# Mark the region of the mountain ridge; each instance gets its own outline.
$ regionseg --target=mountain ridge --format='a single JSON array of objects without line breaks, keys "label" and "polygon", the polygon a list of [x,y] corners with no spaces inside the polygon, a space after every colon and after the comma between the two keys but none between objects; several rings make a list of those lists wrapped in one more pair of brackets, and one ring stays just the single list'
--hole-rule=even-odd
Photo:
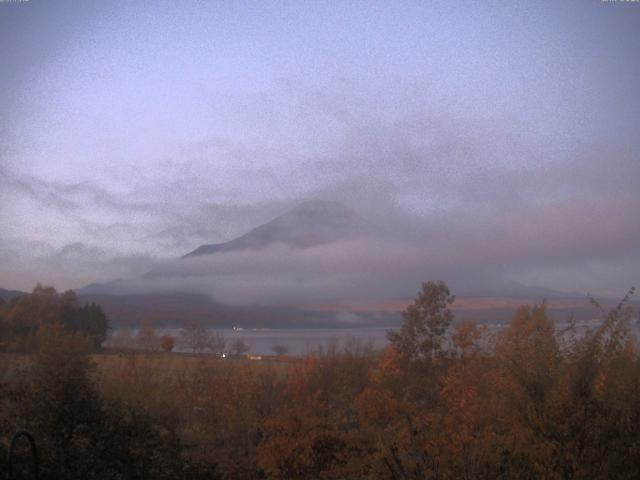
[{"label": "mountain ridge", "polygon": [[4,301],[9,301],[17,297],[28,295],[30,293],[20,291],[18,290],[12,290],[0,288],[0,298]]},{"label": "mountain ridge", "polygon": [[369,234],[377,230],[375,226],[362,218],[353,210],[335,201],[314,200],[302,203],[284,213],[236,238],[226,242],[202,245],[180,258],[187,258],[224,252],[250,250],[259,250],[278,243],[294,248],[306,248],[331,242],[353,238]]}]

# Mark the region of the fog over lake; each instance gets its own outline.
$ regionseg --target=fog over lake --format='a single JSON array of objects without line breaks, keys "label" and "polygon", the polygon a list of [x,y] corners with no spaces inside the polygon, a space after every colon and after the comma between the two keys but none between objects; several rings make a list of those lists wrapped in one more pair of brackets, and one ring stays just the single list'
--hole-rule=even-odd
[{"label": "fog over lake", "polygon": [[[325,351],[334,346],[339,350],[356,347],[365,348],[382,349],[388,345],[387,333],[398,328],[390,327],[359,327],[355,328],[295,329],[207,329],[210,334],[220,333],[226,341],[226,350],[229,351],[233,342],[239,338],[249,346],[249,354],[256,355],[274,355],[273,346],[286,346],[288,355],[305,355],[317,352],[321,349]],[[192,350],[180,341],[181,329],[174,328],[156,329],[157,336],[168,335],[174,336],[178,341],[174,352],[187,353]],[[590,321],[576,323],[577,334],[582,335],[589,329],[593,329],[601,324],[597,318]],[[486,335],[493,336],[509,326],[504,324],[486,324]],[[556,322],[557,331],[562,331],[570,325],[567,321]],[[640,332],[640,324],[635,320],[632,325],[632,332],[637,336]],[[131,329],[131,335],[134,340],[137,333],[137,329]],[[112,332],[111,338],[117,335],[120,330],[116,329]],[[456,327],[451,327],[450,332]]]}]

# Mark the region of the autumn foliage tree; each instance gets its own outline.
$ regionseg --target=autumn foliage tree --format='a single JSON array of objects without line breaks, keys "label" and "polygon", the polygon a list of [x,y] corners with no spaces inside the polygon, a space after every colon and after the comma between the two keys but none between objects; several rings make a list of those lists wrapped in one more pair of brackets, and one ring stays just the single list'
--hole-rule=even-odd
[{"label": "autumn foliage tree", "polygon": [[[630,334],[628,297],[610,312],[601,311],[602,323],[596,328],[582,333],[574,323],[560,331],[549,316],[545,304],[517,309],[509,327],[494,335],[470,322],[458,324],[450,331],[453,316],[448,307],[454,299],[444,284],[429,281],[404,313],[405,322],[399,331],[389,334],[391,344],[376,361],[372,356],[365,372],[338,356],[330,359],[311,358],[290,377],[283,404],[264,424],[265,438],[258,449],[258,463],[268,478],[449,479],[540,478],[634,478],[640,455],[640,433],[633,427],[640,418],[640,364],[635,341]],[[339,380],[348,377],[346,385]]]},{"label": "autumn foliage tree", "polygon": [[443,281],[422,283],[422,288],[413,303],[406,308],[402,315],[404,320],[400,330],[389,333],[388,337],[393,348],[409,361],[430,360],[442,353],[446,333],[453,319],[453,314],[449,308],[455,299]]},{"label": "autumn foliage tree", "polygon": [[109,328],[109,322],[102,308],[94,303],[80,305],[74,291],[68,291],[60,294],[52,287],[44,287],[38,284],[29,295],[20,296],[0,305],[0,331],[5,341],[17,348],[23,348],[28,347],[29,341],[40,329],[58,325],[70,333],[76,333],[88,339],[94,348],[99,348],[106,338]]},{"label": "autumn foliage tree", "polygon": [[160,340],[149,322],[143,322],[141,326],[136,335],[134,342],[137,347],[146,350],[157,350],[160,346]]},{"label": "autumn foliage tree", "polygon": [[169,353],[169,352],[174,351],[173,350],[175,346],[175,337],[171,335],[164,335],[160,337],[160,344],[162,351]]},{"label": "autumn foliage tree", "polygon": [[310,356],[289,376],[281,405],[264,423],[265,437],[258,450],[258,464],[269,478],[298,478],[302,479],[325,478],[362,478],[370,470],[367,462],[363,461],[369,442],[359,426],[354,398],[362,392],[368,382],[368,372],[372,365],[372,358],[368,351],[357,346],[341,352],[331,347],[321,355]]}]

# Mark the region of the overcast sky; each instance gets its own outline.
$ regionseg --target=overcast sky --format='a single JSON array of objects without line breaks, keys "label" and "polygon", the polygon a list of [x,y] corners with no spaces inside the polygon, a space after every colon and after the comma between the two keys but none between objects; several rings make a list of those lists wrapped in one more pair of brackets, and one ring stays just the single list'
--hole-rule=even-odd
[{"label": "overcast sky", "polygon": [[[112,278],[139,276],[165,258],[180,256],[201,244],[228,240],[310,198],[335,199],[398,234],[406,251],[422,259],[426,277],[433,275],[481,278],[486,274],[567,291],[590,291],[620,295],[640,278],[640,3],[599,1],[471,2],[347,2],[45,1],[0,2],[0,287],[30,289],[38,280],[65,289]],[[404,267],[418,278],[417,267],[398,257],[396,266],[385,264],[400,278]],[[322,251],[313,253],[309,268],[317,262]],[[376,244],[371,262],[383,255]],[[274,259],[267,271],[278,271]]]}]

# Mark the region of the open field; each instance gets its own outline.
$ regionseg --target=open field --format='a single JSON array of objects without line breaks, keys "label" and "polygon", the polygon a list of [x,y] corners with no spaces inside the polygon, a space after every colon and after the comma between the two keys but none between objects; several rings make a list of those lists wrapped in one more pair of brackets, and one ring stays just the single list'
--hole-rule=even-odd
[{"label": "open field", "polygon": [[108,384],[128,374],[134,374],[141,379],[155,382],[159,385],[180,381],[188,381],[199,375],[218,375],[241,368],[268,372],[285,373],[294,365],[300,363],[301,359],[296,357],[288,357],[281,359],[274,357],[264,357],[260,360],[221,358],[211,355],[201,355],[178,353],[131,351],[113,351],[91,355],[97,367],[96,372],[100,383]]},{"label": "open field", "polygon": [[[188,381],[205,372],[209,375],[214,375],[243,368],[264,372],[272,372],[284,375],[293,367],[303,361],[302,357],[286,356],[281,357],[271,356],[264,356],[259,360],[250,360],[246,358],[219,358],[213,355],[204,354],[203,355],[180,353],[150,352],[134,350],[105,349],[103,352],[92,354],[91,359],[95,365],[95,375],[99,384],[105,386],[113,385],[128,375],[132,375],[139,380],[158,385],[167,385],[179,381]],[[11,377],[30,364],[31,353],[0,352],[0,381]]]}]

